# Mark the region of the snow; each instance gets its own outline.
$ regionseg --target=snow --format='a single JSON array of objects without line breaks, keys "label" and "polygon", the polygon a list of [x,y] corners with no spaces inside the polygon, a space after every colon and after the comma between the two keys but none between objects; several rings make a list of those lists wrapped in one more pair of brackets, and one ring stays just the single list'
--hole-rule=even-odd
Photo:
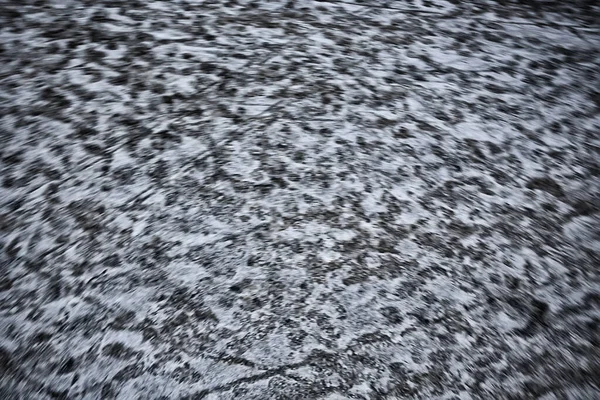
[{"label": "snow", "polygon": [[[598,360],[593,350],[598,276],[597,136],[598,34],[591,22],[600,10],[578,11],[570,4],[542,4],[539,13],[513,2],[459,3],[440,0],[401,2],[319,1],[151,1],[112,5],[76,1],[21,6],[0,4],[0,362],[11,361],[0,388],[21,397],[110,398],[273,398],[342,399],[352,397],[447,399],[529,397],[531,387],[576,396],[598,391],[587,379]],[[110,355],[103,347],[119,341],[127,352]]]}]

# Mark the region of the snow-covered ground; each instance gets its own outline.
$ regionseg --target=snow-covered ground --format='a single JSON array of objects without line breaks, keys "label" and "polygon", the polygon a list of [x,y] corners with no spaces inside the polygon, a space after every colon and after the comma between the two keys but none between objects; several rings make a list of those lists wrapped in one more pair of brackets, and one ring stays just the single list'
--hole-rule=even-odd
[{"label": "snow-covered ground", "polygon": [[0,0],[0,398],[5,399],[495,399],[600,399],[600,9],[591,2],[519,1],[220,1]]}]

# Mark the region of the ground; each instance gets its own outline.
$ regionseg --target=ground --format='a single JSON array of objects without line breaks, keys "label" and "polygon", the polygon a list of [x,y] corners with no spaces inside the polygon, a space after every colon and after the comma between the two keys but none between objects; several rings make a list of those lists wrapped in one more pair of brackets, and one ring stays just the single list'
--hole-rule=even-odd
[{"label": "ground", "polygon": [[589,399],[600,398],[600,9],[593,2],[517,1],[220,1],[0,0],[0,397],[4,399]]}]

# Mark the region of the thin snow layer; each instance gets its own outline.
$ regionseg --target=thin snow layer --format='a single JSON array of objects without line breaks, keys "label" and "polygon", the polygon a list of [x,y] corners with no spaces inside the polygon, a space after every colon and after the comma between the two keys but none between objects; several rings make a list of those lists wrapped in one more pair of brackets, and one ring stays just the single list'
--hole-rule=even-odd
[{"label": "thin snow layer", "polygon": [[539,2],[377,1],[163,1],[55,0],[0,3],[0,397],[36,399],[404,399],[600,398],[600,262],[599,201],[600,10],[582,2]]}]

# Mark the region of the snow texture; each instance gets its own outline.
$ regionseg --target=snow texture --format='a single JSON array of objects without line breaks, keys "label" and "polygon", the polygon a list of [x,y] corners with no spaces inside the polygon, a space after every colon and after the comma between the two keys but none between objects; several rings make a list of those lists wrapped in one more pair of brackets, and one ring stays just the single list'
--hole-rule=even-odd
[{"label": "snow texture", "polygon": [[592,1],[463,1],[453,0],[371,1],[282,1],[0,0],[0,398],[5,399],[587,399],[600,398],[600,10]]}]

